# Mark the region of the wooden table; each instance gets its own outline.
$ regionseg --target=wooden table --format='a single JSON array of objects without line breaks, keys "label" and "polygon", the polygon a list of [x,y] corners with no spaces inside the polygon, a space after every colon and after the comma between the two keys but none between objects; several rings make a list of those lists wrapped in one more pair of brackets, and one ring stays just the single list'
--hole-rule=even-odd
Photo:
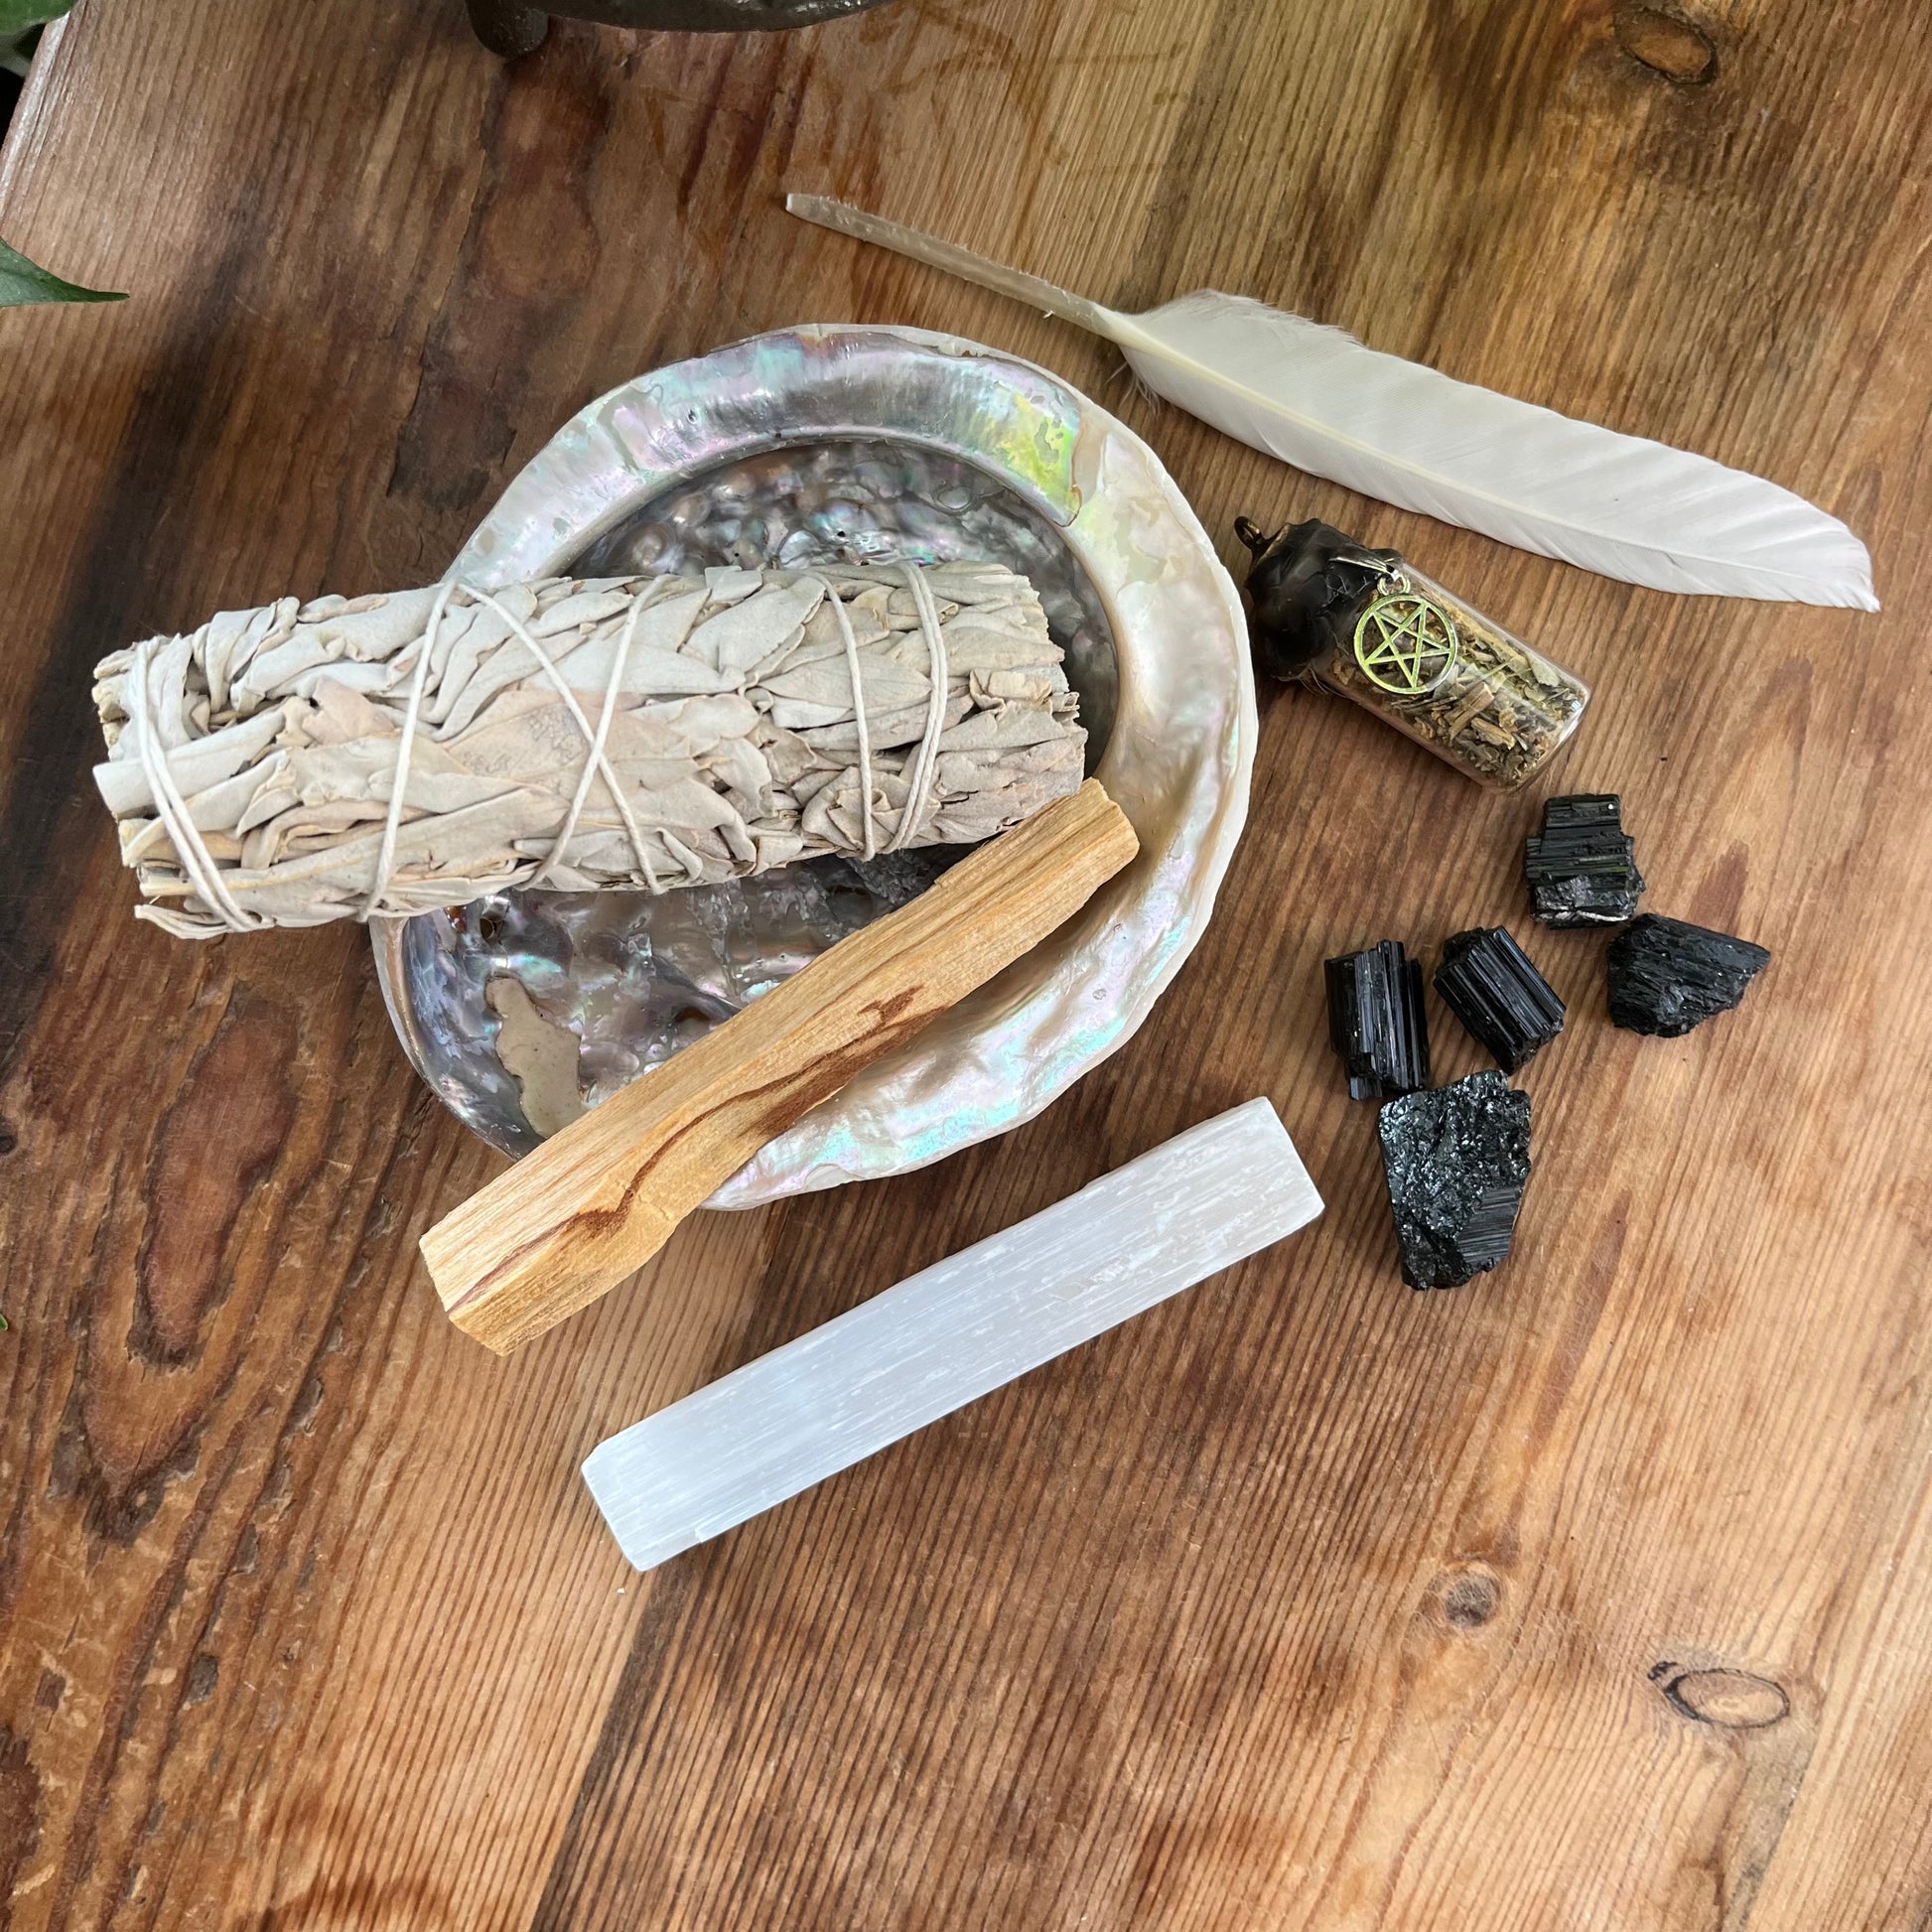
[{"label": "wooden table", "polygon": [[[1932,1224],[1927,397],[1932,88],[1925,0],[1699,0],[1696,30],[1634,6],[1421,0],[913,0],[795,38],[684,41],[567,28],[509,70],[468,39],[458,0],[86,0],[41,59],[0,174],[0,229],[61,272],[134,292],[121,308],[0,316],[6,624],[1,649],[1,1444],[0,1925],[36,1927],[1514,1928],[1917,1928],[1932,1905]],[[688,1227],[643,1280],[505,1365],[449,1327],[413,1256],[419,1231],[496,1169],[404,1066],[354,928],[193,947],[140,927],[91,782],[90,665],[118,642],[291,590],[358,592],[427,580],[561,418],[621,378],[764,327],[811,319],[882,319],[949,329],[1035,357],[1109,399],[1155,443],[1232,560],[1231,518],[1321,514],[1411,555],[1596,684],[1591,720],[1545,789],[1622,790],[1656,908],[1764,940],[1777,957],[1740,1012],[1673,1043],[1607,1026],[1599,938],[1531,932],[1513,872],[1537,800],[1486,797],[1339,701],[1267,691],[1251,822],[1209,938],[1139,1039],[1031,1128],[921,1175]],[[789,220],[783,188],[835,192],[1132,307],[1209,282],[1318,315],[1405,355],[1771,474],[1848,517],[1872,543],[1884,618],[1642,594],[1362,503],[1146,402],[1070,329]],[[1316,1228],[647,1579],[626,1572],[575,1473],[600,1437],[1227,1104],[1272,1095],[1331,1205]],[[1368,1108],[1347,1103],[1323,1035],[1323,955],[1509,918],[1573,1002],[1570,1034],[1531,1067],[1538,1169],[1508,1268],[1447,1296],[1400,1286]],[[1479,1061],[1434,1008],[1442,1075]]]}]

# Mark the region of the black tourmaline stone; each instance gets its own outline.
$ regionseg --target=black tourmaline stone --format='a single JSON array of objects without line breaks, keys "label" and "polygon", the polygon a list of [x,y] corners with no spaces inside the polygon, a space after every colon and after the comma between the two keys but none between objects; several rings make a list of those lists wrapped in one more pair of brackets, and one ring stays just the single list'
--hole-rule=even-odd
[{"label": "black tourmaline stone", "polygon": [[1405,1281],[1417,1289],[1454,1287],[1501,1264],[1510,1251],[1518,1211],[1530,1172],[1530,1097],[1511,1088],[1501,1073],[1486,1070],[1443,1088],[1419,1092],[1391,1101],[1380,1110],[1378,1127]]},{"label": "black tourmaline stone", "polygon": [[1633,840],[1622,831],[1618,795],[1571,795],[1546,801],[1543,831],[1528,835],[1523,872],[1531,892],[1534,916],[1547,926],[1566,927],[1621,923],[1633,916],[1646,884],[1635,866]]},{"label": "black tourmaline stone", "polygon": [[1249,518],[1238,517],[1234,529],[1254,558],[1246,582],[1253,615],[1253,636],[1261,669],[1278,679],[1294,678],[1323,659],[1352,628],[1384,578],[1402,565],[1395,551],[1369,551],[1340,531],[1313,518],[1267,536]]},{"label": "black tourmaline stone", "polygon": [[1401,942],[1384,941],[1372,948],[1324,962],[1331,1043],[1347,1069],[1350,1096],[1354,1099],[1388,1099],[1429,1085],[1429,1052],[1420,962],[1409,960]]},{"label": "black tourmaline stone", "polygon": [[1736,1007],[1751,979],[1770,962],[1771,953],[1756,944],[1664,916],[1645,914],[1633,920],[1608,947],[1608,1007],[1611,1020],[1617,1027],[1642,1034],[1668,1037],[1681,1036],[1713,1016]]},{"label": "black tourmaline stone", "polygon": [[1564,1031],[1565,1005],[1506,929],[1499,927],[1461,932],[1449,940],[1434,980],[1435,989],[1462,1025],[1492,1054],[1505,1072],[1515,1073],[1544,1045]]},{"label": "black tourmaline stone", "polygon": [[940,876],[979,848],[974,846],[940,844],[896,852],[884,851],[871,860],[841,854],[829,864],[805,862],[817,872],[828,893],[854,881],[889,909],[897,909],[927,890]]}]

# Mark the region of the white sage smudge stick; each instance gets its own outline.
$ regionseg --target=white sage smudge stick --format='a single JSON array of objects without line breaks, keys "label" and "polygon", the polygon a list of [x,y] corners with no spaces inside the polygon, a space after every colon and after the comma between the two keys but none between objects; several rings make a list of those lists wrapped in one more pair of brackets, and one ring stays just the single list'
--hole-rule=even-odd
[{"label": "white sage smudge stick", "polygon": [[997,563],[710,571],[698,576],[540,580],[491,593],[457,585],[220,614],[190,635],[158,637],[114,653],[97,666],[95,695],[110,755],[94,773],[146,901],[136,913],[183,937],[419,912],[514,887],[654,890],[718,883],[824,853],[857,855],[990,838],[1081,784],[1085,740],[1060,658],[1032,585]]},{"label": "white sage smudge stick", "polygon": [[640,1572],[733,1527],[1295,1231],[1318,1215],[1323,1205],[1270,1102],[1258,1097],[1173,1139],[1045,1210],[933,1266],[602,1443],[584,1464],[583,1475],[625,1557]]}]

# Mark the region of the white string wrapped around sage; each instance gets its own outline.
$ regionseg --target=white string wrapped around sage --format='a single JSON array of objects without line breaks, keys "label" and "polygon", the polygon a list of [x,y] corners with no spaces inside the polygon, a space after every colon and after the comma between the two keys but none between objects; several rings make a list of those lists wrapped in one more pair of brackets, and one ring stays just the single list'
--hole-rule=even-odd
[{"label": "white string wrapped around sage", "polygon": [[1080,784],[1086,739],[1038,599],[1026,579],[991,562],[804,570],[712,569],[699,576],[544,580],[492,592],[458,585],[220,614],[192,634],[151,639],[103,660],[94,690],[110,755],[94,773],[145,900],[136,913],[183,937],[418,912],[514,887],[654,890],[713,884],[829,852],[854,856],[992,837]]}]

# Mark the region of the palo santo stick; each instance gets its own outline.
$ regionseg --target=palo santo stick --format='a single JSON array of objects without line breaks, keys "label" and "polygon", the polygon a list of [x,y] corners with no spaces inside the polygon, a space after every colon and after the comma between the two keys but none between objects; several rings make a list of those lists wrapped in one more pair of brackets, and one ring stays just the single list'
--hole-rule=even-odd
[{"label": "palo santo stick", "polygon": [[976,851],[907,905],[846,939],[719,1028],[563,1130],[429,1230],[420,1245],[443,1305],[458,1325],[498,1353],[507,1353],[617,1285],[655,1253],[680,1221],[771,1139],[1054,929],[1136,855],[1136,834],[1097,781],[1092,780]]}]

